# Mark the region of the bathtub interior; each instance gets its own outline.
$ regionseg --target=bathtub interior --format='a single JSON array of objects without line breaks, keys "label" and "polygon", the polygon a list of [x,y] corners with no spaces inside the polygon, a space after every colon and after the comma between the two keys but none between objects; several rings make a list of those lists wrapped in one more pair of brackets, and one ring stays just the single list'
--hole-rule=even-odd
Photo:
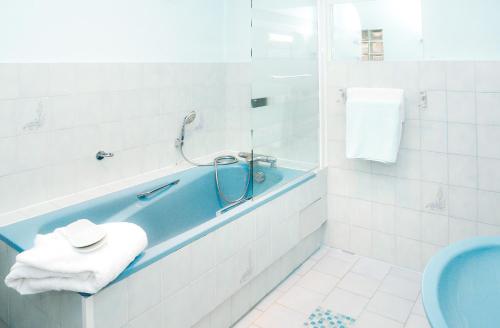
[{"label": "bathtub interior", "polygon": [[[34,238],[37,234],[48,233],[59,227],[64,226],[78,219],[85,218],[97,224],[122,221],[135,223],[142,227],[147,233],[149,242],[149,248],[202,224],[215,216],[216,212],[226,205],[217,195],[214,176],[213,167],[197,167],[146,183],[135,186],[101,197],[39,216],[31,218],[0,228],[0,238],[16,250],[21,251],[32,247]],[[262,183],[252,183],[248,197],[262,195],[272,188],[301,176],[304,172],[299,170],[284,168],[273,168],[261,166],[257,169],[265,173],[267,179]],[[248,171],[248,165],[241,163],[220,167],[221,188],[228,197],[232,198],[242,194]],[[180,179],[179,183],[154,196],[145,200],[137,199],[137,194],[154,188],[164,183]]]}]

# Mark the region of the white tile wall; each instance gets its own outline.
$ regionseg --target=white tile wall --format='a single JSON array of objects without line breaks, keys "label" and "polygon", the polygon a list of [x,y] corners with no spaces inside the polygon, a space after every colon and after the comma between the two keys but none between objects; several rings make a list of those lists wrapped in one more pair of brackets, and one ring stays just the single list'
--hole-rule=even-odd
[{"label": "white tile wall", "polygon": [[[330,63],[328,69],[328,95],[327,100],[328,136],[329,186],[328,206],[329,226],[326,240],[331,245],[414,269],[421,270],[436,251],[449,243],[472,236],[500,234],[500,149],[498,142],[500,136],[500,62],[404,62],[358,63]],[[406,120],[398,162],[394,166],[345,158],[345,109],[337,89],[351,86],[364,87],[398,87],[406,90]],[[428,91],[428,108],[419,109],[417,100],[419,91]]]},{"label": "white tile wall", "polygon": [[[184,114],[196,108],[198,115],[196,123],[188,128],[189,136],[186,141],[186,153],[192,157],[198,157],[226,149],[226,126],[225,111],[234,104],[228,102],[227,84],[238,84],[232,78],[243,78],[233,73],[226,75],[228,71],[235,71],[238,64],[90,64],[0,64],[0,192],[3,196],[0,202],[0,214],[59,197],[160,168],[182,163],[173,145]],[[94,157],[96,152],[101,149],[115,153],[115,157],[99,162]],[[249,95],[240,93],[231,98],[247,105],[242,111],[248,109]]]}]

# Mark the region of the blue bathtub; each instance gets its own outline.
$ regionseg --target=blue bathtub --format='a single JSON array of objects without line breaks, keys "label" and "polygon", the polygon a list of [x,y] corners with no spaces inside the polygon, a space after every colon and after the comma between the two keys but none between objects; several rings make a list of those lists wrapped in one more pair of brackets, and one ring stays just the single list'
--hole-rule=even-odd
[{"label": "blue bathtub", "polygon": [[[249,196],[259,196],[279,184],[290,182],[271,197],[265,197],[258,201],[249,201],[239,208],[216,217],[216,212],[227,205],[219,199],[216,189],[213,167],[197,167],[85,202],[36,217],[28,219],[0,228],[0,239],[19,252],[31,248],[36,234],[43,234],[82,218],[86,218],[97,224],[114,221],[124,221],[136,223],[147,232],[149,243],[148,248],[129,265],[126,269],[115,281],[120,280],[191,242],[253,210],[289,190],[312,178],[315,174],[292,169],[263,167],[255,168],[265,173],[267,179],[262,183],[252,183]],[[218,167],[223,192],[230,197],[238,197],[244,190],[248,166],[243,163]],[[179,179],[179,183],[146,200],[138,199],[137,194],[147,191],[166,183]]]},{"label": "blue bathtub", "polygon": [[432,258],[424,271],[422,293],[424,307],[428,318],[433,328],[500,328],[500,237],[479,237],[462,241],[449,246],[441,251]]}]

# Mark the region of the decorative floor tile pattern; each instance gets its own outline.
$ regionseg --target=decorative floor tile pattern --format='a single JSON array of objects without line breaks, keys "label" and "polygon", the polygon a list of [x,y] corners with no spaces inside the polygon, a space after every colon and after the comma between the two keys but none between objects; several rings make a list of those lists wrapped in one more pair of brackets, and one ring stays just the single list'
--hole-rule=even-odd
[{"label": "decorative floor tile pattern", "polygon": [[256,306],[257,311],[253,311],[234,326],[238,328],[372,328],[378,327],[391,328],[430,328],[423,310],[420,293],[421,273],[327,247],[321,247],[302,267],[297,270],[273,292]]},{"label": "decorative floor tile pattern", "polygon": [[317,307],[314,312],[310,314],[306,322],[304,322],[304,326],[310,328],[347,328],[352,327],[356,320],[352,317],[337,313],[334,313],[330,310],[326,310],[321,307]]}]

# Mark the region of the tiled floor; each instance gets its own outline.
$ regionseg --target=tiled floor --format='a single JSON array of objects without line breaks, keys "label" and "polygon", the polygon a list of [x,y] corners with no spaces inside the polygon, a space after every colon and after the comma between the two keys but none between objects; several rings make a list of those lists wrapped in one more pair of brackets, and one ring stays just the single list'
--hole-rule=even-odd
[{"label": "tiled floor", "polygon": [[425,316],[421,301],[420,289],[421,281],[421,274],[372,259],[362,257],[335,249],[323,247],[306,262],[274,291],[258,304],[251,312],[235,325],[236,328],[286,328],[303,327],[309,316],[319,307],[325,310],[330,310],[336,314],[341,314],[352,317],[356,320],[352,327],[361,328],[430,328]]}]

